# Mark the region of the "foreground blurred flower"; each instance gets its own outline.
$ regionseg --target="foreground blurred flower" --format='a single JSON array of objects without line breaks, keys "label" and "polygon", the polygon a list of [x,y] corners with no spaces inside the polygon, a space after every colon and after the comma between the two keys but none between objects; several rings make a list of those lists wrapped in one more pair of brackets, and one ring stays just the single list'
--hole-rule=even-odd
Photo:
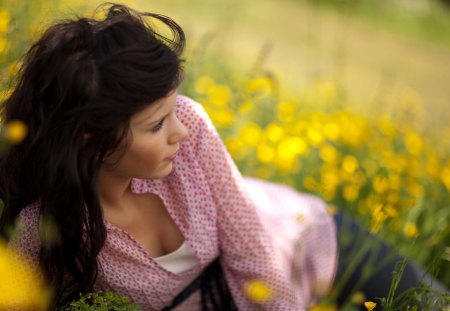
[{"label": "foreground blurred flower", "polygon": [[309,310],[307,311],[336,311],[338,310],[336,306],[328,304],[319,304],[307,309]]},{"label": "foreground blurred flower", "polygon": [[13,144],[17,144],[23,141],[25,138],[27,134],[28,129],[25,123],[19,120],[12,120],[6,124],[6,138],[9,142]]},{"label": "foreground blurred flower", "polygon": [[31,267],[29,263],[16,253],[9,249],[5,243],[0,240],[0,273],[1,277],[0,282],[0,310],[8,310],[16,308],[30,310],[46,310],[50,300],[50,293],[43,285],[43,281],[39,273]]},{"label": "foreground blurred flower", "polygon": [[376,306],[377,304],[371,301],[367,301],[369,302],[365,302],[364,305],[368,311],[372,311]]},{"label": "foreground blurred flower", "polygon": [[274,295],[271,289],[267,284],[267,283],[262,280],[254,279],[256,280],[251,280],[246,282],[244,285],[244,293],[249,300],[254,303],[266,303],[273,298]]}]

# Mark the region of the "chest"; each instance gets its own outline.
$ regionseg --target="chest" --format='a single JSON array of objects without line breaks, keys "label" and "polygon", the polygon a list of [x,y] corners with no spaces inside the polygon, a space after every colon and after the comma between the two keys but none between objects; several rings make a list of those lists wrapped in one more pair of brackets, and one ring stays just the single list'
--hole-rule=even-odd
[{"label": "chest", "polygon": [[150,256],[154,258],[162,256],[177,250],[181,245],[185,239],[182,233],[173,220],[167,210],[161,198],[156,195],[150,193],[137,196],[133,201],[129,203],[131,205],[126,212],[115,212],[105,213],[105,217],[109,222],[127,232],[147,251]]}]

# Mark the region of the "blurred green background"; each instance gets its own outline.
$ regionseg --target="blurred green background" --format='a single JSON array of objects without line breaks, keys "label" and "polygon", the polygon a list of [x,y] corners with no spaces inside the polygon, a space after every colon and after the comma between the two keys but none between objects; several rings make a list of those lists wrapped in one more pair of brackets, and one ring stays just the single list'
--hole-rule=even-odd
[{"label": "blurred green background", "polygon": [[[187,34],[186,79],[180,90],[204,105],[220,132],[230,152],[243,173],[292,185],[299,190],[317,193],[330,204],[330,213],[337,207],[352,213],[372,231],[380,235],[406,254],[433,271],[445,283],[450,286],[450,13],[448,1],[428,0],[239,0],[177,0],[143,1],[121,1],[138,10],[155,12],[170,16],[181,25]],[[11,90],[8,82],[18,69],[20,58],[30,44],[54,19],[91,14],[101,1],[22,1],[0,0],[0,87],[2,99],[6,98]]]}]

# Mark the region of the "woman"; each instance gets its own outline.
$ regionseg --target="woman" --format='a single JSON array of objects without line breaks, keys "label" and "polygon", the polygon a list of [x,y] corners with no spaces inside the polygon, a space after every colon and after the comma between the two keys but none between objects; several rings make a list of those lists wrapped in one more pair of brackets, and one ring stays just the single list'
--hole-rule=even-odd
[{"label": "woman", "polygon": [[[194,310],[211,308],[215,310],[302,310],[328,292],[335,274],[337,251],[335,223],[327,213],[324,202],[314,197],[299,193],[287,187],[241,176],[204,109],[191,99],[177,94],[177,88],[182,79],[181,55],[185,41],[182,29],[168,17],[150,13],[139,13],[121,5],[110,5],[104,20],[82,18],[60,22],[50,27],[27,53],[14,91],[4,104],[3,117],[5,121],[20,120],[28,125],[28,135],[23,142],[12,147],[2,158],[0,164],[0,196],[5,205],[0,224],[1,234],[34,263],[39,264],[55,292],[54,307],[59,307],[78,298],[80,293],[95,291],[112,291],[128,296],[145,310],[173,309]],[[253,301],[244,294],[245,288],[256,281],[267,285],[273,294],[263,301]],[[157,19],[169,27],[175,39],[168,39],[155,32],[145,20],[146,16]],[[20,232],[11,238],[7,235],[17,218],[22,224]],[[51,235],[47,225],[56,226],[58,235]]]},{"label": "woman", "polygon": [[[258,307],[245,297],[242,289],[245,283],[254,280],[262,280],[275,291],[276,298],[265,305],[268,310],[298,310],[312,299],[311,281],[328,286],[333,276],[336,256],[334,226],[321,201],[311,197],[304,197],[289,189],[254,180],[243,180],[206,113],[201,106],[190,99],[177,94],[177,88],[182,78],[181,56],[185,39],[182,29],[169,18],[154,14],[140,14],[120,5],[111,5],[104,20],[82,18],[58,23],[48,29],[27,53],[15,90],[5,104],[4,121],[21,120],[27,124],[29,134],[25,140],[5,154],[1,162],[1,199],[6,203],[0,226],[4,235],[17,217],[25,224],[23,231],[9,243],[23,251],[33,262],[39,263],[52,287],[56,289],[55,306],[60,306],[89,291],[110,290],[128,296],[145,310],[158,310],[170,304],[176,296],[218,258],[227,287],[221,291],[222,304],[231,300],[239,310],[251,310]],[[286,205],[283,213],[304,213],[304,225],[292,228],[291,237],[273,234],[273,238],[281,239],[276,250],[267,229],[272,230],[277,221],[262,208],[274,204]],[[290,242],[305,234],[303,250],[297,252],[304,257],[299,263],[309,265],[308,273],[299,277],[294,291],[286,263],[293,254]],[[160,20],[172,30],[174,39],[170,40],[156,33],[144,20],[145,15]],[[58,229],[58,240],[39,238],[39,219],[55,224]],[[199,310],[201,291],[197,291],[179,306],[183,310]],[[313,252],[307,249],[321,244],[323,249]],[[248,185],[256,195],[252,198],[246,190]],[[259,209],[251,199],[262,199]],[[184,256],[166,258],[179,252]],[[268,204],[267,199],[280,201]]]}]

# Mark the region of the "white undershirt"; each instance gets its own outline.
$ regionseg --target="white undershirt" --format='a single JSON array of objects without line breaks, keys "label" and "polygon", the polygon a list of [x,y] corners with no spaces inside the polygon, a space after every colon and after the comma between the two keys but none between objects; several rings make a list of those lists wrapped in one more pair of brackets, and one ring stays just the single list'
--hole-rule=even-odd
[{"label": "white undershirt", "polygon": [[194,250],[184,241],[180,247],[176,250],[170,253],[163,256],[153,258],[157,263],[165,269],[174,273],[180,273],[188,270],[200,264],[199,260],[195,254]]}]

